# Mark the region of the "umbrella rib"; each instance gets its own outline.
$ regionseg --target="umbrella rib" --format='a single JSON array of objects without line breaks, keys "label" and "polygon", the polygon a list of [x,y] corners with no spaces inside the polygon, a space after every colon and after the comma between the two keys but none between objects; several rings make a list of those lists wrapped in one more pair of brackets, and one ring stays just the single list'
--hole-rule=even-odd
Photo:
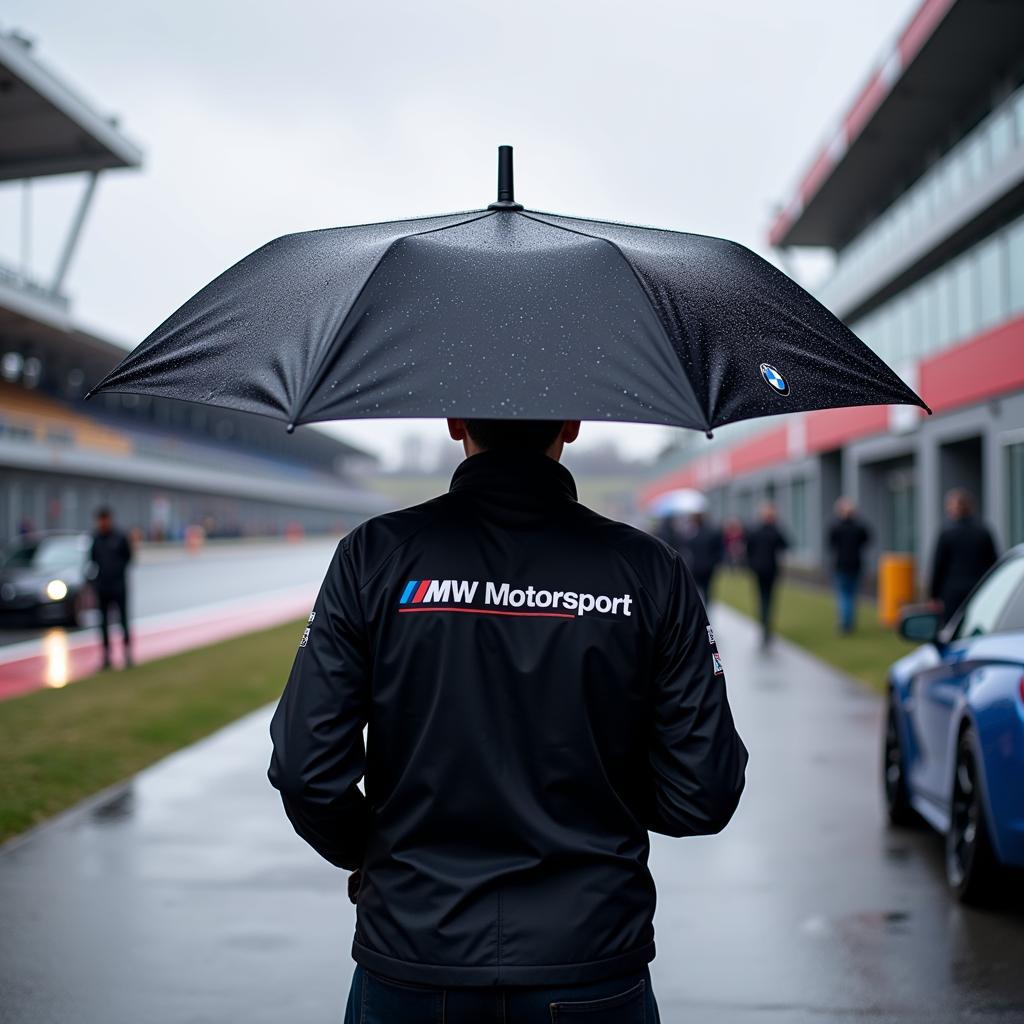
[{"label": "umbrella rib", "polygon": [[457,222],[426,230],[404,234],[388,243],[363,282],[345,314],[340,325],[329,342],[323,357],[311,377],[310,381],[303,389],[289,417],[287,429],[290,434],[297,424],[303,408],[322,382],[339,339],[343,334],[352,312],[382,263],[398,242],[411,237],[417,237],[440,232],[494,216],[497,211],[471,211],[475,214]]},{"label": "umbrella rib", "polygon": [[[631,262],[616,242],[603,236],[571,228],[543,219],[544,215],[536,216],[520,210],[517,214],[540,224],[583,237],[603,242],[612,247],[629,270],[655,315],[666,342],[678,361],[684,379],[690,388],[694,404],[703,417],[705,434],[709,437],[713,435],[706,411],[698,400],[685,365],[663,321],[660,313],[649,291]],[[592,223],[602,223],[596,220]]]}]

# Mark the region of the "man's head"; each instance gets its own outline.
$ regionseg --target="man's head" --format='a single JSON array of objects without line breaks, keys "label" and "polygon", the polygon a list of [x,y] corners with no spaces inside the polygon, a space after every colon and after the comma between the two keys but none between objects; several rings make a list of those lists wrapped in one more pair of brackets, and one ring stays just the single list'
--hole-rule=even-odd
[{"label": "man's head", "polygon": [[109,533],[113,526],[113,518],[110,508],[103,506],[96,510],[95,515],[95,523],[97,531],[102,534]]},{"label": "man's head", "polygon": [[774,524],[777,519],[777,514],[775,505],[770,502],[765,502],[760,505],[759,512],[759,517],[761,522],[767,524]]},{"label": "man's head", "polygon": [[853,500],[844,496],[837,499],[835,506],[835,513],[838,518],[844,520],[850,519],[854,516],[856,508]]},{"label": "man's head", "polygon": [[947,493],[945,499],[945,509],[948,517],[955,520],[968,518],[974,514],[974,501],[972,495],[964,488],[954,488]]},{"label": "man's head", "polygon": [[544,454],[556,460],[560,459],[564,445],[573,442],[579,434],[580,421],[519,420],[479,419],[455,419],[449,418],[447,422],[450,435],[453,440],[462,442],[467,457],[485,451],[508,451]]}]

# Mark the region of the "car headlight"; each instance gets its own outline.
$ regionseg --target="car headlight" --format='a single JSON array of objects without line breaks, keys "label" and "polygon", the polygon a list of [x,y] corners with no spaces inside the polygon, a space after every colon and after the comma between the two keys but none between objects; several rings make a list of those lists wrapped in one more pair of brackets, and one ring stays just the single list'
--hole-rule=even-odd
[{"label": "car headlight", "polygon": [[47,584],[45,590],[46,596],[53,601],[60,601],[67,597],[68,591],[67,583],[60,579],[54,579]]}]

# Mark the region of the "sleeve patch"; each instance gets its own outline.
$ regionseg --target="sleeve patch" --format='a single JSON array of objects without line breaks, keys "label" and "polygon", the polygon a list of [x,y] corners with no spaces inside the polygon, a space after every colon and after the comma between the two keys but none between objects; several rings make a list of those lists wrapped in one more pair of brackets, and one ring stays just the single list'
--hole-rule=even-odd
[{"label": "sleeve patch", "polygon": [[724,670],[721,657],[717,651],[713,651],[712,656],[714,669],[714,673],[716,676],[724,674]]}]

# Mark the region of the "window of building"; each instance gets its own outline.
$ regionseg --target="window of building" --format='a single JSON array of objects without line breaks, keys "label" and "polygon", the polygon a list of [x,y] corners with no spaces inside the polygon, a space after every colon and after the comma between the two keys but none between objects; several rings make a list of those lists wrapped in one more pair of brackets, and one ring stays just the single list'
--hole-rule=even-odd
[{"label": "window of building", "polygon": [[1024,145],[1024,86],[1017,91],[1011,102],[1015,126],[1015,132],[1017,145]]},{"label": "window of building", "polygon": [[1008,296],[1008,311],[1011,316],[1024,312],[1024,216],[1010,226],[1007,232]]},{"label": "window of building", "polygon": [[975,253],[970,251],[958,258],[953,267],[954,286],[956,307],[954,338],[963,339],[975,333],[978,323]]},{"label": "window of building", "polygon": [[980,245],[977,251],[978,300],[977,304],[979,321],[978,326],[982,329],[1004,320],[1008,313],[1005,243],[1003,235],[998,233]]},{"label": "window of building", "polygon": [[988,140],[984,132],[976,132],[969,137],[966,149],[966,175],[968,182],[973,183],[980,181],[988,171],[990,164]]},{"label": "window of building", "polygon": [[998,166],[1014,148],[1015,142],[1014,122],[1012,109],[1008,108],[999,111],[993,116],[987,128],[990,152],[993,165]]},{"label": "window of building", "polygon": [[955,292],[951,267],[945,267],[934,273],[933,290],[933,298],[935,314],[935,335],[932,345],[932,351],[949,343],[955,335]]}]

